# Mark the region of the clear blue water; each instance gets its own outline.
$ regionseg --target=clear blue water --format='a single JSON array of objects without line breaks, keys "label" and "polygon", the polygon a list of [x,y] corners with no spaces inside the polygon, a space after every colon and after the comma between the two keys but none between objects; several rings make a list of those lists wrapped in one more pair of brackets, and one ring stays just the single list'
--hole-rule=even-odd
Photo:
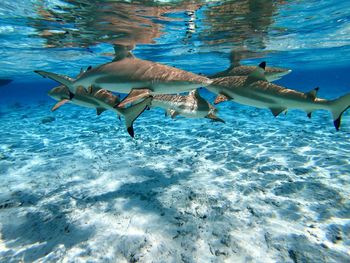
[{"label": "clear blue water", "polygon": [[[136,139],[131,139],[125,131],[124,124],[110,111],[97,117],[94,110],[67,104],[55,112],[49,110],[55,103],[46,93],[58,83],[41,78],[32,71],[37,69],[75,76],[83,68],[109,62],[113,57],[113,44],[135,45],[134,54],[138,57],[206,75],[225,70],[230,66],[230,54],[243,49],[241,64],[255,65],[265,60],[268,65],[290,68],[292,73],[275,82],[281,86],[306,92],[319,85],[319,97],[331,99],[350,92],[350,3],[345,1],[124,1],[6,1],[0,2],[0,79],[13,79],[11,83],[0,87],[0,262],[32,261],[105,262],[350,262],[350,161],[350,111],[344,113],[340,131],[335,131],[329,111],[316,111],[309,120],[303,112],[295,110],[274,118],[270,111],[229,102],[219,105],[219,115],[227,124],[213,123],[206,119],[165,118],[162,109],[152,109],[143,113],[135,123]],[[201,94],[212,102],[215,95],[202,88]]]}]

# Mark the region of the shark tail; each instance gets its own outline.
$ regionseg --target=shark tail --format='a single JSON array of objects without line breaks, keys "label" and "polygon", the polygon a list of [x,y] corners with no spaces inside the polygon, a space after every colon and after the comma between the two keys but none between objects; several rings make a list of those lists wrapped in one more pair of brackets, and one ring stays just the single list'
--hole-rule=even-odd
[{"label": "shark tail", "polygon": [[46,78],[46,77],[56,81],[69,88],[70,92],[71,92],[70,95],[72,95],[72,92],[75,92],[75,90],[73,85],[74,81],[75,80],[67,76],[49,72],[37,70],[34,71],[34,72]]},{"label": "shark tail", "polygon": [[341,122],[342,115],[350,106],[350,93],[349,93],[339,98],[332,101],[331,100],[330,106],[331,106],[330,110],[332,113],[334,124],[336,130],[340,130],[339,129]]},{"label": "shark tail", "polygon": [[117,110],[121,112],[124,116],[127,129],[128,132],[131,137],[134,137],[134,131],[133,124],[136,119],[143,113],[143,111],[149,107],[151,103],[152,98],[150,97],[143,100],[143,101],[131,106],[127,108],[118,108]]}]

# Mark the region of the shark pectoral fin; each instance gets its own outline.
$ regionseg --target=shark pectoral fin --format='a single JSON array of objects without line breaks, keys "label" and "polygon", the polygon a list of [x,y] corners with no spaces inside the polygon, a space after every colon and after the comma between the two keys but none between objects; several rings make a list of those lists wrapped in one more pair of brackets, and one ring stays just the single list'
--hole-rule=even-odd
[{"label": "shark pectoral fin", "polygon": [[119,108],[122,108],[126,106],[128,104],[150,96],[151,90],[147,89],[132,89],[128,95],[117,105],[115,105]]},{"label": "shark pectoral fin", "polygon": [[74,79],[71,78],[67,76],[63,75],[56,74],[54,73],[37,70],[34,71],[34,72],[46,78],[46,77],[56,81],[60,83],[69,88],[70,91],[74,92],[74,87],[73,85]]},{"label": "shark pectoral fin", "polygon": [[60,107],[71,100],[67,99],[62,99],[62,100],[56,103],[51,109],[52,112],[56,110]]},{"label": "shark pectoral fin", "polygon": [[285,108],[270,108],[271,111],[274,116],[276,117],[281,113],[287,109]]},{"label": "shark pectoral fin", "polygon": [[212,121],[225,123],[226,122],[222,119],[218,117],[212,113],[209,114],[205,117],[212,120]]},{"label": "shark pectoral fin", "polygon": [[319,91],[319,87],[316,87],[316,88],[312,90],[309,92],[305,93],[306,96],[313,101],[316,99],[317,93]]},{"label": "shark pectoral fin", "polygon": [[220,103],[223,102],[227,101],[231,99],[233,99],[228,97],[228,96],[221,94],[219,94],[216,98],[214,102],[215,105]]},{"label": "shark pectoral fin", "polygon": [[131,137],[134,137],[134,131],[133,124],[136,119],[145,111],[148,106],[150,106],[152,99],[153,98],[149,97],[142,101],[125,109],[126,108],[119,108],[115,110],[120,113],[124,116],[127,129],[128,132]]},{"label": "shark pectoral fin", "polygon": [[96,112],[98,116],[102,114],[106,109],[102,108],[96,108]]}]

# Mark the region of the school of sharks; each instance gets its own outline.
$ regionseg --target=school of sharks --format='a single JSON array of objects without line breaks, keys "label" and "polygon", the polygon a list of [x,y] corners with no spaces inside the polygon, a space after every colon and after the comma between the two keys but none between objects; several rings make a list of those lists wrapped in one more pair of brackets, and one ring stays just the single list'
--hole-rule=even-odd
[{"label": "school of sharks", "polygon": [[[113,61],[94,67],[89,66],[86,70],[81,70],[80,74],[74,78],[67,76],[40,70],[33,71],[43,76],[56,81],[61,85],[50,90],[48,94],[58,102],[53,106],[52,112],[68,102],[81,106],[96,109],[97,116],[106,110],[113,110],[119,117],[124,116],[126,129],[131,137],[135,135],[133,125],[134,121],[147,109],[159,107],[165,110],[167,116],[174,118],[179,115],[191,118],[205,118],[224,123],[224,120],[217,116],[217,109],[210,103],[200,96],[197,88],[204,87],[217,95],[214,104],[229,101],[260,108],[268,108],[275,117],[291,109],[304,110],[310,119],[313,111],[323,109],[331,112],[336,130],[340,128],[342,114],[350,107],[350,93],[333,100],[328,100],[317,97],[318,87],[306,93],[283,87],[272,83],[292,71],[288,69],[267,66],[265,61],[256,66],[244,66],[236,63],[226,70],[207,77],[159,63],[136,58],[129,50],[121,55],[116,56]],[[113,92],[128,94],[122,101]],[[189,95],[179,95],[187,92]]]}]

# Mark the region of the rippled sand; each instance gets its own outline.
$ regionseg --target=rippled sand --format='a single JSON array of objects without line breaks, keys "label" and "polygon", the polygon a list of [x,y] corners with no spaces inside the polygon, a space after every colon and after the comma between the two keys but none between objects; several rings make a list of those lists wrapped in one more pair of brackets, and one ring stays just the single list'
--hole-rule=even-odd
[{"label": "rippled sand", "polygon": [[345,112],[341,132],[335,132],[329,113],[320,111],[310,120],[302,112],[294,111],[275,119],[270,112],[229,103],[220,106],[220,116],[226,120],[226,125],[204,119],[192,120],[179,117],[175,121],[164,117],[162,110],[147,111],[135,122],[136,139],[132,140],[127,134],[123,125],[110,111],[96,117],[93,110],[67,105],[52,114],[49,110],[52,104],[43,103],[29,106],[3,105],[0,109],[0,171],[2,182],[0,186],[0,257],[2,262],[67,260],[74,262],[257,262],[350,262],[350,179],[350,114]]}]

